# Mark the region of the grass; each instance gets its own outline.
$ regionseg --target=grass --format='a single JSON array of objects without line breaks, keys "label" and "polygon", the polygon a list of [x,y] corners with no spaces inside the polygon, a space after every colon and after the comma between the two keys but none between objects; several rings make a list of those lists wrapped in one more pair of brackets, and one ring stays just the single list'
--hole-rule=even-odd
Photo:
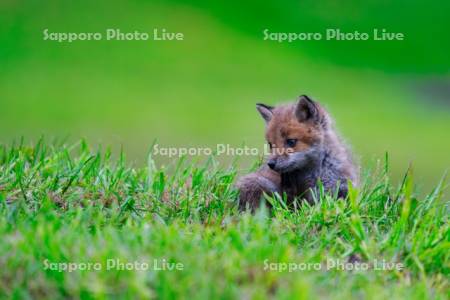
[{"label": "grass", "polygon": [[[55,142],[50,145],[41,140],[34,145],[19,144],[0,147],[0,294],[1,298],[137,298],[186,299],[197,298],[214,299],[317,298],[422,299],[426,298],[447,299],[449,284],[450,227],[448,221],[448,201],[443,197],[443,181],[427,197],[417,198],[413,181],[412,171],[408,171],[399,187],[390,184],[388,164],[381,164],[366,174],[361,188],[352,188],[346,201],[333,199],[330,195],[319,195],[320,201],[314,206],[303,205],[294,210],[286,210],[279,198],[271,199],[273,210],[261,209],[254,214],[238,212],[233,184],[238,173],[235,165],[225,168],[218,165],[213,157],[202,163],[182,159],[165,168],[156,168],[151,156],[146,168],[131,168],[122,153],[114,160],[110,150],[94,151],[83,141],[71,146]],[[122,262],[157,262],[181,263],[184,270],[158,271],[105,270],[108,259],[118,259]],[[98,263],[102,270],[80,270],[62,272],[45,268],[45,260],[52,262]],[[366,271],[324,270],[327,260],[358,264],[368,263],[372,266]],[[293,271],[267,270],[264,266],[294,266],[293,263],[322,265],[322,270]],[[376,260],[397,263],[404,265],[402,271],[375,270],[371,264]]]},{"label": "grass", "polygon": [[[449,98],[445,93],[449,63],[447,34],[448,20],[444,4],[410,0],[407,8],[403,3],[367,2],[354,1],[337,6],[335,1],[294,1],[239,4],[173,0],[118,2],[110,1],[73,1],[61,3],[30,1],[8,1],[0,4],[4,11],[0,23],[0,138],[4,142],[24,134],[28,139],[37,139],[40,135],[82,137],[92,142],[114,145],[123,144],[129,160],[145,163],[147,146],[155,138],[165,147],[196,146],[210,147],[222,142],[238,147],[244,141],[248,146],[261,148],[264,143],[264,124],[254,107],[257,102],[274,105],[293,100],[301,94],[307,94],[321,102],[329,111],[342,135],[352,144],[355,153],[362,156],[365,163],[388,152],[392,158],[390,166],[392,181],[399,181],[410,161],[414,161],[415,177],[420,185],[430,190],[445,170],[450,167],[450,139],[442,139],[450,130],[450,111],[445,104]],[[329,27],[338,27],[346,31],[369,31],[380,27],[405,33],[407,38],[405,42],[318,41],[283,44],[263,40],[263,30],[294,32],[321,32]],[[152,32],[154,27],[185,33],[186,39],[182,42],[130,41],[88,41],[68,44],[44,41],[42,31],[47,28],[53,32],[104,32],[106,28],[119,28],[123,31]],[[432,89],[442,81],[445,87]]]}]

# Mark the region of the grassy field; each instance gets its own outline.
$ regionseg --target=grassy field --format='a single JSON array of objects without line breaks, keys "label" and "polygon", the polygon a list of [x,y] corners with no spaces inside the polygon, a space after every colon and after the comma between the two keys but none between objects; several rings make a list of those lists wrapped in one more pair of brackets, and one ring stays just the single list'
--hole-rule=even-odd
[{"label": "grassy field", "polygon": [[[149,144],[156,138],[161,145],[203,147],[223,143],[237,146],[244,142],[253,147],[261,147],[264,143],[264,126],[255,109],[255,102],[275,104],[293,100],[301,94],[307,94],[324,104],[336,120],[336,125],[365,165],[389,151],[392,182],[399,182],[409,163],[413,162],[418,183],[426,193],[450,166],[450,139],[444,138],[450,130],[450,114],[447,89],[450,70],[447,8],[449,3],[410,1],[407,7],[400,3],[361,2],[353,1],[337,6],[335,1],[285,1],[281,6],[276,0],[259,3],[214,3],[185,0],[120,1],[83,1],[59,3],[31,1],[8,1],[0,3],[0,9],[3,13],[0,22],[0,141],[6,143],[21,135],[36,140],[42,135],[59,137],[69,135],[76,140],[82,137],[99,144],[123,145],[129,160],[144,165]],[[263,30],[294,32],[322,32],[329,27],[338,27],[345,31],[370,31],[381,27],[391,31],[404,32],[407,38],[404,42],[314,41],[287,44],[263,40]],[[153,28],[164,28],[172,32],[183,32],[186,38],[181,42],[131,41],[101,41],[64,43],[44,41],[42,31],[47,28],[51,32],[104,32],[106,28],[118,28],[124,31],[152,32]],[[158,163],[168,161],[157,157]],[[432,88],[441,82],[442,88]]]},{"label": "grassy field", "polygon": [[[388,164],[385,160],[367,172],[361,188],[352,189],[347,200],[337,200],[328,195],[318,195],[319,203],[313,206],[300,206],[294,210],[287,210],[281,199],[269,199],[273,205],[273,210],[261,209],[254,215],[238,212],[234,184],[238,167],[220,168],[213,157],[205,163],[194,163],[181,159],[164,168],[157,168],[150,156],[146,166],[130,168],[122,152],[117,159],[112,159],[109,149],[100,152],[92,151],[84,141],[71,146],[55,144],[51,146],[41,141],[34,145],[19,144],[0,147],[0,298],[105,298],[113,296],[118,298],[201,299],[263,299],[267,298],[296,299],[326,298],[339,299],[359,298],[374,299],[446,299],[449,291],[450,251],[450,227],[448,221],[448,198],[443,195],[444,183],[438,183],[430,195],[417,198],[412,172],[407,172],[400,186],[390,184]],[[120,264],[107,270],[109,260],[127,263],[149,263],[147,271],[122,270]],[[380,262],[397,264],[402,270],[380,270]],[[160,267],[178,263],[179,270],[158,270],[154,268],[155,260]],[[76,263],[78,270],[63,271],[65,263]],[[348,270],[349,266],[368,266],[368,270]],[[333,262],[345,264],[345,270],[327,264]],[[90,270],[79,270],[89,264],[97,264]],[[308,270],[299,270],[306,266],[314,266]]]}]

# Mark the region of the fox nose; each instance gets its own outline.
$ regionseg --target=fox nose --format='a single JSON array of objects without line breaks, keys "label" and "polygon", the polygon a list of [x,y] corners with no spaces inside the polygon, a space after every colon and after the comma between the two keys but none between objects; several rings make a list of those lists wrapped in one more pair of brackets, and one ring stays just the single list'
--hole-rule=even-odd
[{"label": "fox nose", "polygon": [[269,168],[273,170],[274,169],[276,165],[276,161],[272,159],[270,160],[269,160],[267,164],[268,164]]}]

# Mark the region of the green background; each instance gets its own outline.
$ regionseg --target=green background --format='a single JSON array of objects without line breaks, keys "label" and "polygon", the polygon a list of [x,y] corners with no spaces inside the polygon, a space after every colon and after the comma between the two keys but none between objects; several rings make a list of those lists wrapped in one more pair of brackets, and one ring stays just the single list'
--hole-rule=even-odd
[{"label": "green background", "polygon": [[[450,165],[450,119],[449,40],[448,1],[415,1],[390,3],[386,1],[347,2],[325,1],[261,1],[216,3],[185,1],[129,1],[122,3],[111,1],[7,1],[0,3],[0,142],[8,144],[22,136],[31,141],[42,135],[49,140],[69,136],[70,141],[83,137],[96,144],[111,145],[117,150],[123,145],[126,154],[138,165],[144,165],[148,150],[155,138],[161,146],[181,146],[204,147],[222,143],[238,146],[244,144],[263,148],[263,123],[255,109],[255,102],[274,104],[295,99],[299,94],[308,94],[325,105],[334,117],[338,128],[351,146],[364,167],[389,152],[393,176],[398,179],[412,161],[417,179],[426,190],[436,182]],[[328,28],[339,28],[343,31],[371,32],[375,28],[404,33],[405,41],[309,41],[286,43],[263,40],[263,32],[266,28],[273,32],[323,32]],[[70,43],[43,40],[43,31],[46,27],[51,32],[104,32],[108,28],[119,28],[122,32],[133,31],[151,32],[155,28],[184,33],[185,41],[81,41]],[[160,156],[157,161],[164,164],[168,159]],[[244,169],[249,159],[240,159]],[[232,157],[224,157],[222,162],[227,163]]]}]

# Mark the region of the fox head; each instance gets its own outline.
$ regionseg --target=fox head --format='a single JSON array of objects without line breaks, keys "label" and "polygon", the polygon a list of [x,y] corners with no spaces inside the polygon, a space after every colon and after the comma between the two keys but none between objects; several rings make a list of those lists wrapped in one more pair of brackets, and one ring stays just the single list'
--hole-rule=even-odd
[{"label": "fox head", "polygon": [[274,107],[262,104],[257,104],[257,109],[266,123],[266,131],[265,136],[271,150],[271,154],[267,163],[270,168],[279,173],[286,173],[315,167],[320,161],[323,151],[321,151],[325,133],[327,127],[329,122],[327,113],[319,104],[307,96],[301,95],[295,103]]}]

